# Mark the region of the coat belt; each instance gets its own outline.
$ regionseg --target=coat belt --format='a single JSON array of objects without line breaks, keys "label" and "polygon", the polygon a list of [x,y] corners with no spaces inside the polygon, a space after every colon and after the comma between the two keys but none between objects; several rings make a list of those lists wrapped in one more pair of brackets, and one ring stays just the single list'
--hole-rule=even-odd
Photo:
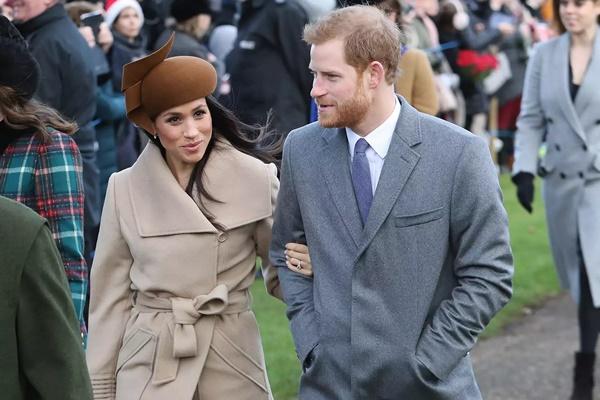
[{"label": "coat belt", "polygon": [[153,377],[153,383],[157,384],[171,381],[175,379],[180,359],[190,357],[200,357],[203,365],[208,352],[212,338],[216,316],[220,315],[241,313],[250,309],[250,296],[247,290],[229,293],[226,285],[221,284],[215,287],[211,292],[192,298],[185,298],[175,297],[167,298],[151,297],[141,292],[137,293],[134,299],[134,309],[141,313],[155,312],[164,313],[172,313],[172,319],[168,324],[164,324],[159,334],[158,346]]}]

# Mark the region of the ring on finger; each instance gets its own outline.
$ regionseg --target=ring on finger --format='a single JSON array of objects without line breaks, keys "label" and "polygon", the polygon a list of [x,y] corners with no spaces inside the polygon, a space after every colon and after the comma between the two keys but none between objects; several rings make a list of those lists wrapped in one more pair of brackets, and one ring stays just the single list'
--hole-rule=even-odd
[{"label": "ring on finger", "polygon": [[299,260],[297,265],[296,266],[297,270],[301,270],[303,268],[302,266],[302,262],[303,261]]}]

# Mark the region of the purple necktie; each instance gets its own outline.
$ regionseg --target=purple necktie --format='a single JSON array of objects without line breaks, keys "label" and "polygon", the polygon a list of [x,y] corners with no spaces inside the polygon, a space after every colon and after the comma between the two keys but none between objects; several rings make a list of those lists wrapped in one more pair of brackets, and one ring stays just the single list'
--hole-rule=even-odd
[{"label": "purple necktie", "polygon": [[372,202],[373,198],[371,181],[369,163],[365,153],[369,145],[365,139],[361,138],[357,142],[354,149],[354,155],[352,163],[352,181],[357,202],[363,225],[364,226],[366,222]]}]

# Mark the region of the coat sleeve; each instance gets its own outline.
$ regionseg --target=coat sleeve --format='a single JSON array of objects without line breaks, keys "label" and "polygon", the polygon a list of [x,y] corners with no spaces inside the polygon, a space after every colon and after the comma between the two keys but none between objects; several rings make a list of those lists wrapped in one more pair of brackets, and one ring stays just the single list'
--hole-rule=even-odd
[{"label": "coat sleeve", "polygon": [[[257,247],[257,255],[262,259],[262,272],[264,280],[268,293],[283,301],[283,296],[281,292],[281,288],[277,274],[276,268],[270,263],[269,256],[269,246],[271,242],[272,234],[273,218],[272,216],[264,220],[260,221],[257,225],[255,233],[255,239]],[[271,184],[270,187],[270,197],[273,211],[275,208],[279,187],[279,181],[277,177],[277,169],[274,164],[270,164],[268,168],[269,179]]]},{"label": "coat sleeve", "polygon": [[432,68],[425,53],[418,51],[415,55],[414,59],[416,67],[415,81],[413,87],[412,100],[412,104],[417,110],[434,116],[437,114],[439,107],[439,102]]},{"label": "coat sleeve", "polygon": [[20,281],[17,318],[17,328],[19,363],[22,376],[36,399],[86,400],[92,398],[90,382],[86,366],[79,327],[70,295],[61,260],[48,226],[42,225],[34,241],[25,264]]},{"label": "coat sleeve", "polygon": [[292,152],[293,132],[288,137],[284,145],[281,175],[281,184],[276,206],[272,241],[270,251],[270,258],[272,263],[277,269],[284,301],[287,305],[287,316],[290,321],[290,326],[299,360],[303,363],[306,357],[318,342],[318,325],[314,308],[313,291],[313,279],[289,270],[286,265],[284,252],[286,243],[306,243],[304,227],[293,178],[293,170],[291,156]]},{"label": "coat sleeve", "polygon": [[116,387],[116,368],[117,360],[127,322],[132,308],[130,270],[133,260],[127,243],[122,234],[118,210],[119,201],[127,200],[117,198],[117,175],[113,174],[109,180],[105,203],[103,210],[95,257],[91,272],[91,286],[89,316],[89,330],[87,356],[87,361],[94,393],[94,399],[114,399]]},{"label": "coat sleeve", "polygon": [[517,122],[517,131],[515,137],[515,161],[513,167],[513,175],[522,172],[527,172],[535,175],[537,170],[538,150],[541,144],[546,130],[544,113],[541,104],[540,92],[541,88],[541,67],[543,62],[543,58],[540,46],[536,47],[528,64],[526,70],[520,113]]},{"label": "coat sleeve", "polygon": [[41,146],[38,155],[34,178],[38,208],[37,212],[43,217],[47,219],[53,237],[58,247],[69,284],[72,299],[81,327],[81,332],[85,334],[85,324],[83,314],[87,291],[88,277],[88,272],[84,254],[84,193],[81,156],[76,144],[69,136],[53,133],[53,142],[46,146]]},{"label": "coat sleeve", "polygon": [[508,220],[502,201],[502,196],[497,177],[487,146],[480,138],[470,137],[459,159],[459,163],[455,172],[450,213],[450,246],[454,256],[453,267],[456,284],[449,298],[441,303],[433,315],[430,324],[425,328],[417,345],[416,356],[438,379],[445,379],[458,363],[472,348],[477,338],[492,318],[508,301],[512,294],[513,260],[509,241]]},{"label": "coat sleeve", "polygon": [[[34,56],[40,64],[43,77],[35,97],[58,110],[68,118],[76,121],[80,128],[84,128],[93,118],[96,110],[96,80],[91,64],[86,60],[91,60],[91,50],[79,33],[73,27],[73,31],[67,30],[64,35],[73,35],[69,38],[75,47],[67,46],[57,37],[45,42],[38,43],[33,49]],[[74,47],[77,51],[73,52]]]},{"label": "coat sleeve", "polygon": [[97,89],[96,101],[97,109],[96,115],[103,121],[119,121],[126,118],[126,112],[125,99],[123,95],[112,90],[112,84],[109,80],[104,86]]}]

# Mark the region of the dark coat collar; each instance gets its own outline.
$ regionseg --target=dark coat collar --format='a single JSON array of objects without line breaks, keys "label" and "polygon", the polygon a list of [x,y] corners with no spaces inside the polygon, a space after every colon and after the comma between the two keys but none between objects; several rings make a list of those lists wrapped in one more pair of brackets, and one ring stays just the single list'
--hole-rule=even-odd
[{"label": "dark coat collar", "polygon": [[66,11],[61,3],[57,3],[49,8],[41,14],[24,23],[18,24],[16,26],[25,38],[42,27],[48,24],[62,19],[66,19],[70,21],[67,15]]}]

